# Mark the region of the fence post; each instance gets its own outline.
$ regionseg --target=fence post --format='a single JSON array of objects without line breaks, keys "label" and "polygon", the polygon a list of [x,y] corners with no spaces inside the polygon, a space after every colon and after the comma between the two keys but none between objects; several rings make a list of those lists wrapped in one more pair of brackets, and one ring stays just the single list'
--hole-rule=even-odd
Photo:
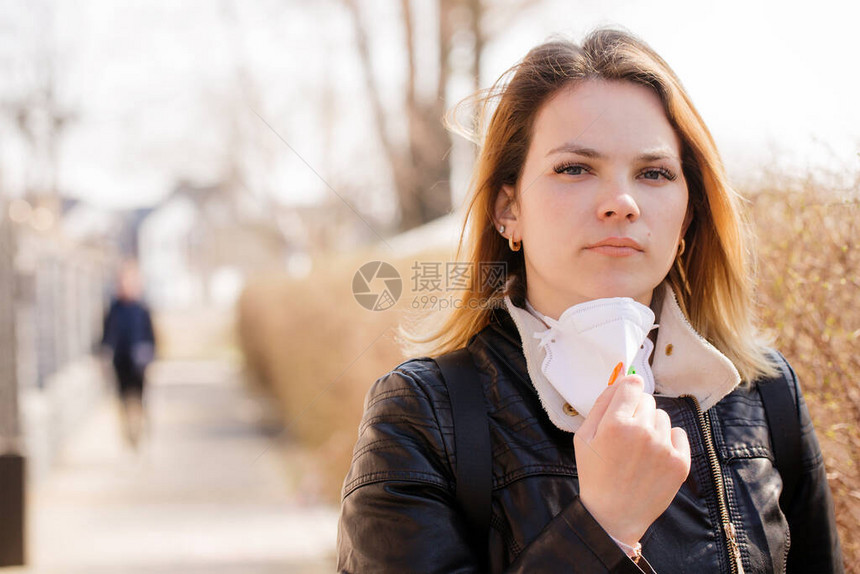
[{"label": "fence post", "polygon": [[16,249],[15,232],[6,214],[5,203],[0,201],[0,567],[25,565],[25,461],[22,448],[19,413],[15,319],[16,313],[16,282],[15,257]]}]

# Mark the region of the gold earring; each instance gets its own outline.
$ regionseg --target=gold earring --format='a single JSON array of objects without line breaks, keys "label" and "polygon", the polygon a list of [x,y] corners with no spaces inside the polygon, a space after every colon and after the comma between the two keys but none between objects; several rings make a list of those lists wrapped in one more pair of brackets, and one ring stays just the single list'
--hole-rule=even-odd
[{"label": "gold earring", "polygon": [[677,256],[680,257],[685,251],[685,240],[683,237],[680,242],[679,248]]},{"label": "gold earring", "polygon": [[521,248],[521,241],[517,242],[513,240],[513,232],[509,238],[509,246],[512,251],[519,251]]}]

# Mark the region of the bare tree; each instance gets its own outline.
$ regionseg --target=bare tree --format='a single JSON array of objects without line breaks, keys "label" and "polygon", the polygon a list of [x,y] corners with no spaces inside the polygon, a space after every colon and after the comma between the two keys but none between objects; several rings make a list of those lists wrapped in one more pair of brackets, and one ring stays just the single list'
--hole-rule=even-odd
[{"label": "bare tree", "polygon": [[27,24],[37,24],[39,30],[53,30],[56,8],[55,3],[49,2],[35,3],[9,20],[10,29],[16,40],[13,45],[21,50],[0,54],[0,61],[11,68],[20,70],[0,93],[0,112],[12,129],[4,135],[19,138],[25,144],[24,167],[25,173],[24,194],[36,203],[58,210],[60,201],[61,185],[59,169],[61,145],[69,129],[78,118],[78,112],[65,96],[70,83],[69,70],[73,63],[72,56],[67,46],[59,47],[53,33],[35,35]]},{"label": "bare tree", "polygon": [[450,68],[448,64],[454,30],[449,17],[452,10],[462,3],[479,5],[477,0],[438,0],[439,24],[437,34],[438,58],[438,79],[431,95],[420,94],[416,87],[416,48],[414,20],[410,0],[401,0],[402,23],[405,34],[405,51],[407,56],[406,91],[404,98],[407,132],[405,145],[399,145],[391,136],[387,125],[389,121],[382,102],[380,90],[373,78],[368,29],[357,0],[343,0],[351,13],[358,53],[362,65],[366,88],[371,101],[372,115],[378,137],[392,171],[400,216],[399,226],[401,230],[409,229],[448,213],[451,208],[448,153],[452,142],[441,121],[445,108],[445,91],[449,80]]},{"label": "bare tree", "polygon": [[[406,145],[400,145],[391,137],[388,125],[391,120],[383,104],[379,87],[373,79],[367,17],[360,9],[358,0],[342,0],[351,14],[357,50],[361,62],[365,85],[371,101],[371,112],[376,131],[392,173],[397,195],[401,230],[406,230],[446,214],[451,210],[450,164],[451,138],[442,121],[447,105],[445,94],[452,73],[451,56],[456,42],[461,43],[464,37],[471,41],[469,62],[458,67],[469,76],[474,90],[480,87],[481,60],[484,48],[494,30],[500,30],[523,10],[537,4],[540,0],[506,0],[490,3],[486,0],[436,0],[435,5],[438,15],[438,27],[436,34],[438,78],[432,94],[420,94],[416,86],[416,38],[411,0],[401,0],[400,7],[407,63],[404,105],[407,122]],[[486,15],[492,15],[493,22],[488,25]]]}]

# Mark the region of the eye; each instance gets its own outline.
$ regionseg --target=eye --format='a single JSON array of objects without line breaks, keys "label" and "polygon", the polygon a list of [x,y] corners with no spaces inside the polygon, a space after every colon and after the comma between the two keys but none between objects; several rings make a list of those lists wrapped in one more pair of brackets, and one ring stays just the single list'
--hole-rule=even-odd
[{"label": "eye", "polygon": [[657,181],[661,175],[669,181],[673,181],[676,179],[676,175],[668,169],[663,167],[657,168],[650,168],[643,171],[642,174],[646,180],[647,179]]},{"label": "eye", "polygon": [[558,174],[577,175],[581,175],[589,170],[587,167],[583,165],[574,163],[564,163],[554,167],[554,172]]}]

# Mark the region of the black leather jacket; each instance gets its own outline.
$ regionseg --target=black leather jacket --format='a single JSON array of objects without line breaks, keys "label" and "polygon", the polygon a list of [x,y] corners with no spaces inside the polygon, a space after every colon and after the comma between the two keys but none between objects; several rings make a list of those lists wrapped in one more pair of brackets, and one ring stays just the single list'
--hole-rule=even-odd
[{"label": "black leather jacket", "polygon": [[479,371],[488,406],[493,456],[492,524],[487,548],[470,548],[467,527],[455,501],[453,431],[449,398],[436,363],[426,358],[409,360],[375,382],[368,394],[352,464],[344,483],[338,538],[338,571],[343,572],[479,572],[477,552],[488,552],[491,572],[601,572],[735,573],[721,523],[721,509],[714,471],[722,473],[725,505],[736,532],[745,574],[779,572],[818,574],[843,572],[842,559],[822,455],[805,403],[800,395],[803,454],[801,477],[787,516],[778,505],[782,482],[775,468],[764,409],[755,385],[742,384],[702,415],[692,397],[673,398],[656,395],[657,406],[669,414],[674,426],[682,426],[689,436],[692,460],[690,473],[668,509],[649,528],[641,541],[645,559],[637,567],[621,550],[581,504],[572,436],[551,424],[528,377],[519,333],[506,309],[496,309],[489,325],[467,344]]}]

